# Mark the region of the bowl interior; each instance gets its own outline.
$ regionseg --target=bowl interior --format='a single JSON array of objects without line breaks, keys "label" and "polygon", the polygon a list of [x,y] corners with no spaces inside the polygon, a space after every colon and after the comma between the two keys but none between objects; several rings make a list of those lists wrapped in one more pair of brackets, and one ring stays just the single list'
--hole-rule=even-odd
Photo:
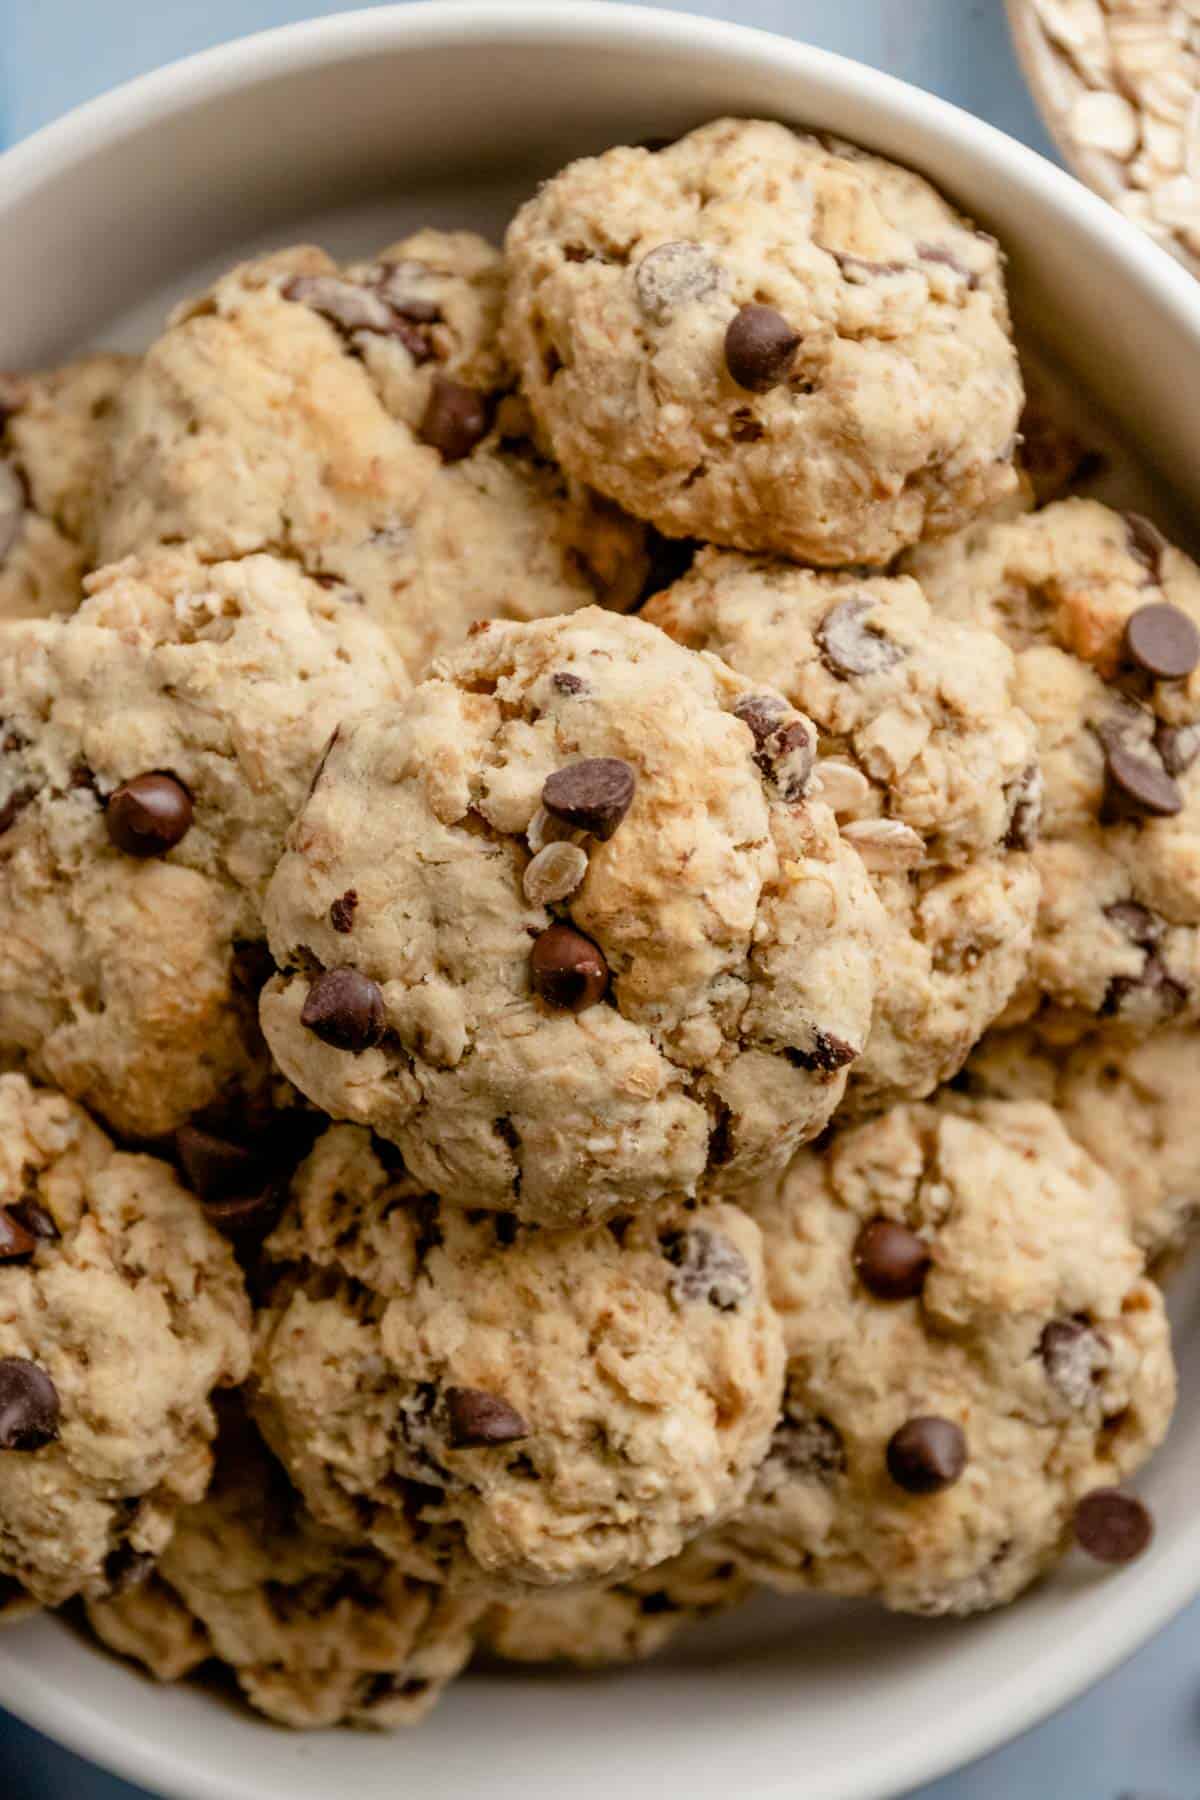
[{"label": "bowl interior", "polygon": [[[839,59],[734,28],[615,7],[442,5],[338,19],[199,59],[78,114],[0,162],[0,213],[8,252],[0,265],[0,366],[31,365],[94,342],[138,348],[158,329],[167,307],[242,253],[311,236],[336,252],[365,253],[425,222],[498,230],[534,181],[577,153],[680,129],[722,112],[748,111],[842,132],[933,174],[1008,245],[1020,316],[1134,446],[1143,467],[1128,491],[1141,507],[1177,520],[1200,500],[1200,425],[1178,370],[1200,355],[1200,302],[1181,275],[1048,165],[939,103]],[[742,1794],[872,1800],[933,1776],[1022,1729],[1113,1665],[1200,1588],[1200,1537],[1191,1476],[1200,1452],[1200,1409],[1187,1405],[1143,1486],[1159,1518],[1156,1546],[1138,1566],[1101,1579],[1079,1562],[1006,1614],[958,1625],[896,1619],[859,1606],[763,1601],[640,1672],[588,1676],[487,1670],[467,1677],[420,1732],[397,1740],[334,1733],[297,1741],[200,1690],[158,1688],[47,1618],[0,1638],[0,1689],[8,1706],[86,1755],[178,1800],[323,1800],[345,1788],[368,1800],[407,1790],[458,1799],[529,1800],[570,1791],[575,1800]],[[1185,1384],[1200,1384],[1200,1279],[1178,1283],[1175,1300]]]}]

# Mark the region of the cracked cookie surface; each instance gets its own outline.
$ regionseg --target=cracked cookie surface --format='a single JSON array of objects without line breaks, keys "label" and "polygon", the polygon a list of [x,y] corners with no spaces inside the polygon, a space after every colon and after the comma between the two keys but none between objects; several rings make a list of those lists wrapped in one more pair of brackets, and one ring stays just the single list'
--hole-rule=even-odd
[{"label": "cracked cookie surface", "polygon": [[732,1190],[820,1131],[839,1101],[870,1021],[881,910],[859,858],[841,839],[832,811],[807,795],[816,733],[785,701],[640,622],[593,609],[561,620],[482,626],[405,705],[358,718],[340,733],[269,889],[265,917],[280,974],[264,989],[261,1018],[274,1055],[295,1085],[331,1115],[369,1125],[399,1146],[416,1176],[445,1198],[551,1225],[575,1224],[700,1188]]},{"label": "cracked cookie surface", "polygon": [[1009,327],[1000,253],[914,174],[835,140],[819,141],[776,124],[725,118],[655,152],[624,147],[573,164],[543,186],[509,226],[506,340],[531,406],[561,464],[664,532],[825,565],[885,562],[924,535],[952,530],[1018,488],[1012,461],[1023,392]]}]

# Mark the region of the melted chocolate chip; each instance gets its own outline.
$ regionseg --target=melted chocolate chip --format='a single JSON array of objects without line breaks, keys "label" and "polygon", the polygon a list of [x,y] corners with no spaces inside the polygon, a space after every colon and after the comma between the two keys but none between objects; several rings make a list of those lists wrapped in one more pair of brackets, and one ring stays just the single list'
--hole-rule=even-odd
[{"label": "melted chocolate chip", "polygon": [[1076,1410],[1083,1410],[1093,1397],[1098,1376],[1111,1360],[1108,1344],[1084,1319],[1052,1320],[1043,1330],[1039,1344],[1039,1352],[1046,1370],[1048,1380],[1066,1403]]},{"label": "melted chocolate chip", "polygon": [[788,1061],[804,1070],[834,1073],[854,1061],[861,1052],[834,1034],[814,1029],[812,1048],[804,1050],[791,1046],[784,1051]]},{"label": "melted chocolate chip", "polygon": [[386,1027],[386,1009],[382,991],[377,983],[354,968],[339,968],[323,972],[311,984],[301,1012],[301,1023],[324,1042],[340,1050],[359,1054],[379,1043]]},{"label": "melted chocolate chip", "polygon": [[1005,790],[1009,808],[1009,825],[1004,841],[1004,847],[1017,851],[1031,851],[1035,846],[1039,837],[1044,798],[1044,779],[1039,765],[1035,763],[1027,766],[1018,779]]},{"label": "melted chocolate chip", "polygon": [[829,1420],[809,1413],[786,1410],[774,1430],[769,1455],[777,1470],[781,1466],[789,1476],[830,1487],[846,1470],[846,1455],[841,1435]]},{"label": "melted chocolate chip", "polygon": [[760,771],[787,803],[795,803],[805,796],[816,759],[816,735],[808,721],[796,713],[778,696],[767,693],[741,696],[733,709],[735,716],[750,728],[756,744],[755,762]]},{"label": "melted chocolate chip", "polygon": [[568,764],[548,777],[542,789],[542,803],[548,813],[573,829],[585,831],[604,842],[610,839],[625,818],[633,801],[637,783],[636,772],[629,763],[619,758],[603,757],[585,759]]},{"label": "melted chocolate chip", "polygon": [[1144,1553],[1151,1543],[1154,1533],[1153,1517],[1141,1501],[1114,1488],[1102,1488],[1085,1495],[1077,1505],[1074,1517],[1074,1529],[1078,1543],[1092,1557],[1109,1564],[1124,1564],[1134,1561]]},{"label": "melted chocolate chip", "polygon": [[907,652],[876,628],[864,622],[875,609],[877,603],[870,596],[858,594],[839,602],[822,619],[814,635],[826,666],[839,680],[880,674],[905,659]]},{"label": "melted chocolate chip", "polygon": [[554,687],[561,694],[571,696],[579,695],[585,691],[585,683],[579,676],[570,671],[562,670],[554,673],[551,679]]},{"label": "melted chocolate chip", "polygon": [[334,930],[342,934],[347,934],[352,931],[359,902],[357,891],[351,888],[330,904],[330,921]]},{"label": "melted chocolate chip", "polygon": [[706,297],[718,289],[722,279],[720,267],[703,245],[684,240],[664,243],[649,251],[638,264],[634,273],[634,284],[640,308],[647,317],[659,324],[666,324],[681,307]]},{"label": "melted chocolate chip", "polygon": [[727,328],[724,345],[725,362],[730,376],[741,387],[751,392],[765,393],[786,380],[792,368],[801,337],[778,311],[768,306],[751,304],[740,308]]},{"label": "melted chocolate chip", "polygon": [[0,1360],[0,1451],[34,1452],[57,1440],[59,1435],[60,1403],[57,1390],[49,1375],[36,1363],[21,1358],[7,1357]]},{"label": "melted chocolate chip", "polygon": [[859,1233],[853,1251],[853,1264],[863,1285],[878,1299],[897,1300],[917,1297],[922,1290],[932,1262],[929,1244],[925,1239],[896,1222],[885,1218],[878,1218],[865,1225]]},{"label": "melted chocolate chip", "polygon": [[910,1420],[895,1433],[888,1443],[886,1455],[887,1468],[893,1482],[907,1493],[922,1496],[932,1495],[951,1486],[959,1480],[966,1467],[968,1458],[965,1438],[960,1426],[939,1416],[922,1416]]},{"label": "melted chocolate chip", "polygon": [[526,1420],[502,1397],[471,1388],[451,1387],[444,1393],[450,1428],[450,1441],[454,1448],[502,1445],[527,1439],[530,1435],[530,1428]]},{"label": "melted chocolate chip", "polygon": [[1116,976],[1110,981],[1101,1010],[1103,1016],[1135,1015],[1149,1017],[1154,1023],[1169,1020],[1183,1010],[1188,1000],[1187,990],[1170,975],[1157,952],[1151,951],[1139,976]]},{"label": "melted chocolate chip", "polygon": [[1104,916],[1130,941],[1141,948],[1152,949],[1160,942],[1165,930],[1165,921],[1143,905],[1134,901],[1122,901],[1113,903],[1104,908]]},{"label": "melted chocolate chip", "polygon": [[944,265],[964,277],[969,289],[976,290],[980,284],[980,278],[978,274],[963,263],[946,247],[922,241],[915,245],[917,254],[921,261]]},{"label": "melted chocolate chip", "polygon": [[609,971],[602,953],[592,941],[566,924],[555,923],[541,933],[533,944],[530,960],[531,982],[534,993],[547,1004],[557,1009],[579,1013],[602,1000],[608,988]]},{"label": "melted chocolate chip", "polygon": [[435,448],[447,463],[464,459],[488,433],[490,423],[487,395],[438,373],[433,380],[426,408],[418,432],[421,441]]},{"label": "melted chocolate chip", "polygon": [[193,823],[193,803],[187,788],[173,776],[164,772],[150,772],[136,777],[116,789],[110,796],[104,815],[109,839],[118,850],[138,858],[149,858],[164,855],[182,840]]},{"label": "melted chocolate chip", "polygon": [[704,1301],[720,1311],[734,1311],[753,1291],[753,1282],[749,1267],[737,1246],[722,1234],[698,1226],[669,1233],[660,1239],[664,1257],[676,1270],[668,1285],[676,1304]]},{"label": "melted chocolate chip", "polygon": [[1187,677],[1200,664],[1200,630],[1188,615],[1176,606],[1163,602],[1142,606],[1129,617],[1124,634],[1124,649],[1128,660],[1156,680],[1179,680]]}]

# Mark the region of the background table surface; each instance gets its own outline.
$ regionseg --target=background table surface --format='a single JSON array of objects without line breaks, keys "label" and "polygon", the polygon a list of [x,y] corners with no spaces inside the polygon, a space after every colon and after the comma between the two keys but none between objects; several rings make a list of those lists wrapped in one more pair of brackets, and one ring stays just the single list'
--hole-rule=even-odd
[{"label": "background table surface", "polygon": [[[1200,1609],[1199,1603],[1122,1671],[1050,1723],[964,1773],[923,1790],[920,1800],[1185,1800],[1200,1800]],[[312,15],[353,10],[349,4],[288,0],[0,0],[0,145],[14,142],[70,107],[137,73],[238,35]],[[762,26],[856,57],[949,98],[1045,152],[1051,149],[1015,67],[1006,33],[1002,0],[686,0],[662,0],[670,7]],[[0,1794],[7,1800],[145,1800],[135,1790],[92,1769],[0,1714]]]}]

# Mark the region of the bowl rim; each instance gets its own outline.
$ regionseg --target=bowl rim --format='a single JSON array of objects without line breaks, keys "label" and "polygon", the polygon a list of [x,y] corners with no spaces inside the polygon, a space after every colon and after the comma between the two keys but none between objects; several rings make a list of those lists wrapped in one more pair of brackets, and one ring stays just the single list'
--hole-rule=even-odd
[{"label": "bowl rim", "polygon": [[[677,11],[597,0],[412,0],[286,25],[230,41],[133,79],[68,112],[0,155],[0,212],[98,153],[183,111],[272,79],[377,54],[491,41],[513,46],[533,42],[640,51],[683,50],[698,60],[795,71],[823,88],[832,102],[844,99],[916,131],[936,148],[967,153],[987,172],[1004,176],[1073,218],[1103,253],[1118,261],[1133,287],[1200,343],[1200,287],[1184,268],[1088,188],[1034,150],[954,105],[875,68],[773,32]],[[936,1740],[894,1744],[885,1765],[876,1757],[855,1786],[838,1789],[849,1800],[883,1800],[960,1768],[1047,1718],[1124,1662],[1200,1593],[1200,1515],[1121,1582],[1122,1598],[1105,1633],[1039,1648],[1016,1673],[961,1716],[939,1718]],[[136,1728],[44,1683],[0,1646],[4,1708],[94,1764],[176,1800],[256,1800],[252,1771],[236,1790],[181,1755],[142,1742]],[[758,1795],[794,1793],[790,1779]]]}]

